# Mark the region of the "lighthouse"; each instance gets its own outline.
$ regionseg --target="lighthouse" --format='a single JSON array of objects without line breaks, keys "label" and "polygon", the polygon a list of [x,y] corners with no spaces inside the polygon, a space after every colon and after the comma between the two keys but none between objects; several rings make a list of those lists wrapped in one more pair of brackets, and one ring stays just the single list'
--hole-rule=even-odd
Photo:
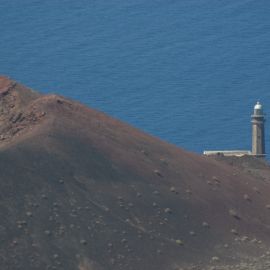
[{"label": "lighthouse", "polygon": [[241,157],[246,156],[264,157],[266,156],[265,149],[265,131],[264,127],[266,119],[265,120],[265,115],[263,111],[263,108],[259,101],[255,104],[253,114],[251,115],[252,131],[252,150],[218,150],[210,151],[208,150],[203,152],[204,155],[209,156],[217,155]]},{"label": "lighthouse", "polygon": [[265,135],[264,130],[265,116],[263,112],[263,108],[259,101],[254,107],[254,112],[252,116],[251,115],[252,131],[252,155],[259,157],[264,157],[265,155]]}]

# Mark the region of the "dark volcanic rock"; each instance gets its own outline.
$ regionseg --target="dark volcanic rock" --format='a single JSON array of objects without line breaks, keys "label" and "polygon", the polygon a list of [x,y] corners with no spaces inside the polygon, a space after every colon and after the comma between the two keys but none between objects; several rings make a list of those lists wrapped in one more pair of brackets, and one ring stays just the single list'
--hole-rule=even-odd
[{"label": "dark volcanic rock", "polygon": [[128,269],[155,270],[204,269],[266,269],[269,264],[270,230],[270,211],[266,206],[270,204],[269,197],[270,190],[268,165],[263,166],[264,176],[260,177],[243,168],[187,152],[144,133],[132,127],[73,101],[54,95],[40,95],[4,77],[0,77],[0,222],[0,269],[72,269],[87,270]]}]

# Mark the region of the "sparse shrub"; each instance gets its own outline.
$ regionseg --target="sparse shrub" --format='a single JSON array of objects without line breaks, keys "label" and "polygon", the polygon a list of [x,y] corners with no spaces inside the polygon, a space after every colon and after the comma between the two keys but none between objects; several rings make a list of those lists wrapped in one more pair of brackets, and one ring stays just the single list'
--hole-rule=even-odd
[{"label": "sparse shrub", "polygon": [[176,242],[176,244],[181,246],[182,245],[184,244],[182,240],[178,239],[174,241]]},{"label": "sparse shrub", "polygon": [[202,225],[203,227],[208,228],[210,227],[208,223],[207,222],[203,222]]},{"label": "sparse shrub", "polygon": [[158,170],[154,170],[154,173],[160,177],[162,177],[162,175],[160,171]]},{"label": "sparse shrub", "polygon": [[167,208],[163,211],[166,213],[167,213],[171,214],[172,212],[173,211],[169,208]]},{"label": "sparse shrub", "polygon": [[244,198],[245,200],[250,202],[251,200],[251,199],[248,194],[244,194]]},{"label": "sparse shrub", "polygon": [[230,209],[229,212],[230,215],[235,218],[239,220],[240,218],[240,217],[235,209]]},{"label": "sparse shrub", "polygon": [[214,257],[213,256],[211,260],[214,262],[218,262],[220,260],[219,257],[215,256]]}]

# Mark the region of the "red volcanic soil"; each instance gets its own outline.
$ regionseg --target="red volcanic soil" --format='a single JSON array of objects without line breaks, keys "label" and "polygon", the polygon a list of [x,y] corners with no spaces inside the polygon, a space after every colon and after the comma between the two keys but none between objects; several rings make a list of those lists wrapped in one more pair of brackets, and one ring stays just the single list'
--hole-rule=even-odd
[{"label": "red volcanic soil", "polygon": [[[266,269],[269,262],[270,238],[270,177],[268,164],[249,158],[249,164],[261,164],[255,168],[251,167],[234,166],[238,161],[225,162],[187,152],[142,132],[128,125],[78,103],[56,95],[41,95],[5,77],[0,77],[0,244],[0,269],[30,269],[127,270],[231,269]],[[257,173],[263,169],[263,176]]]}]

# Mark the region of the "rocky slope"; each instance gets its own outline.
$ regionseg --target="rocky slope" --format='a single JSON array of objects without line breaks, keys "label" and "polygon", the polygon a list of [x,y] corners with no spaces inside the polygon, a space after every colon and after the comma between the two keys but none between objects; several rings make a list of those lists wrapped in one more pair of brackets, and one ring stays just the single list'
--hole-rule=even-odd
[{"label": "rocky slope", "polygon": [[268,164],[258,161],[263,171],[263,175],[258,175],[257,171],[245,169],[241,166],[234,166],[231,162],[216,160],[185,151],[142,132],[128,125],[78,103],[56,95],[41,95],[5,77],[0,77],[0,254],[0,269],[30,269],[129,270],[230,269],[269,269],[270,255],[270,178]]}]

